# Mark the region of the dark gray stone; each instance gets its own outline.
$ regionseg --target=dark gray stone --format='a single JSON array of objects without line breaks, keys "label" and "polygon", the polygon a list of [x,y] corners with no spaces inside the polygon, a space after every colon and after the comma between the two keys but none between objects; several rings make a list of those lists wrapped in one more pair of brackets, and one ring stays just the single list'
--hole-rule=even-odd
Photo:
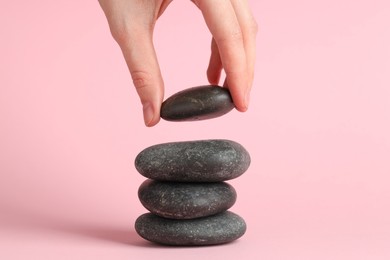
[{"label": "dark gray stone", "polygon": [[138,234],[145,239],[160,244],[180,246],[195,246],[220,244],[233,241],[241,237],[246,232],[246,222],[238,215],[228,211],[211,216],[202,218],[186,220],[176,220],[163,218],[150,213],[143,214],[136,220],[135,227]]},{"label": "dark gray stone", "polygon": [[216,214],[225,211],[235,204],[237,195],[235,190],[232,186],[225,182],[207,183],[189,183],[167,182],[156,181],[150,180],[146,180],[140,187],[138,191],[139,198],[144,207],[153,213],[162,217],[176,219],[190,219],[208,216]]},{"label": "dark gray stone", "polygon": [[235,142],[228,140],[201,140],[197,141],[176,142],[160,144],[149,147],[140,152],[135,160],[135,166],[139,173],[148,178],[158,180],[167,181],[190,182],[215,182],[228,180],[238,177],[246,171],[250,164],[250,156],[243,146]]},{"label": "dark gray stone", "polygon": [[234,104],[232,98],[228,89],[213,85],[209,85],[205,86],[202,86],[190,88],[179,92],[173,95],[164,101],[161,108],[161,117],[166,120],[171,121],[194,121],[215,118],[226,114],[234,108]]}]

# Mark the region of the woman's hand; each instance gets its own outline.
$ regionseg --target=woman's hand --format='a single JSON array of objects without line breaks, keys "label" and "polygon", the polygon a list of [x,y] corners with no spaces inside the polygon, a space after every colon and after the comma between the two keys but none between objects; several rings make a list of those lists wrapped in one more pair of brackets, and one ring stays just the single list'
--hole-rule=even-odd
[{"label": "woman's hand", "polygon": [[[106,15],[112,35],[119,45],[125,58],[136,89],[142,103],[145,125],[150,126],[157,124],[160,118],[160,110],[163,99],[164,85],[161,73],[154,48],[152,39],[154,27],[158,18],[173,0],[99,0],[100,4]],[[222,68],[226,74],[225,86],[229,88],[237,110],[244,112],[248,107],[250,91],[254,75],[255,51],[255,41],[257,30],[257,25],[249,8],[247,0],[193,0],[196,6],[201,10],[207,25],[213,36],[211,47],[211,55],[207,75],[210,84],[219,84]]]}]

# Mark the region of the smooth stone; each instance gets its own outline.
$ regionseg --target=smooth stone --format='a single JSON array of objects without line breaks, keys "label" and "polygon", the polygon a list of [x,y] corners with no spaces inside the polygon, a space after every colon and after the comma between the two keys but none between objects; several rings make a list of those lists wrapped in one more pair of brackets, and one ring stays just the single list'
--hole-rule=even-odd
[{"label": "smooth stone", "polygon": [[234,108],[234,104],[232,98],[228,89],[213,85],[208,85],[206,86],[202,86],[190,88],[179,92],[170,97],[163,102],[160,113],[162,118],[169,121],[194,121],[215,118],[226,114]]},{"label": "smooth stone", "polygon": [[174,220],[160,217],[151,213],[147,213],[140,216],[135,223],[135,228],[138,234],[145,239],[160,244],[180,246],[191,246],[210,245],[221,244],[233,241],[241,237],[246,232],[246,223],[241,217],[236,214],[228,211],[211,216],[202,218],[186,220]]},{"label": "smooth stone", "polygon": [[135,166],[139,173],[148,178],[163,181],[192,182],[213,182],[224,181],[236,178],[243,174],[248,169],[251,160],[249,154],[243,146],[233,141],[220,139],[218,140],[204,140],[196,141],[174,142],[154,145],[145,149],[138,154],[135,160]]},{"label": "smooth stone", "polygon": [[143,182],[138,191],[138,196],[143,206],[152,213],[166,218],[179,219],[190,219],[208,216],[216,214],[225,211],[234,205],[237,197],[236,191],[232,186],[225,182],[207,183],[189,183],[167,182],[148,180]]}]

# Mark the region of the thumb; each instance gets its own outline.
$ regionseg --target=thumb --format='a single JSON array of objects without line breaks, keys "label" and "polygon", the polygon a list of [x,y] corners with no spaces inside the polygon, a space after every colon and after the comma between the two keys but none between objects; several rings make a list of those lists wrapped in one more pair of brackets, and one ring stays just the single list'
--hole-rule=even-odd
[{"label": "thumb", "polygon": [[129,69],[134,85],[142,103],[144,120],[146,126],[154,126],[160,121],[160,111],[164,90],[164,84],[153,44],[152,33],[148,31],[144,32],[134,31],[127,37],[118,42],[120,46]]}]

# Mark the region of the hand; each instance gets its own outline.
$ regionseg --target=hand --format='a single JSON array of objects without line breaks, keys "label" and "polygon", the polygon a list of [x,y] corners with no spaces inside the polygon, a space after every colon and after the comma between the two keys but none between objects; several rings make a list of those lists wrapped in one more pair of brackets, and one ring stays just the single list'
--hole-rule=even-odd
[{"label": "hand", "polygon": [[[145,125],[150,126],[157,124],[160,118],[160,110],[163,99],[164,85],[152,40],[153,32],[156,21],[173,0],[98,0],[107,18],[112,35],[119,45],[125,58],[136,89],[142,103]],[[219,84],[222,68],[226,74],[224,86],[228,87],[230,91],[237,110],[243,112],[248,109],[249,97],[254,75],[255,51],[255,41],[257,30],[257,25],[251,13],[247,0],[192,0],[201,11],[208,27],[213,37],[211,47],[211,55],[207,73],[208,81],[212,84]]]}]

